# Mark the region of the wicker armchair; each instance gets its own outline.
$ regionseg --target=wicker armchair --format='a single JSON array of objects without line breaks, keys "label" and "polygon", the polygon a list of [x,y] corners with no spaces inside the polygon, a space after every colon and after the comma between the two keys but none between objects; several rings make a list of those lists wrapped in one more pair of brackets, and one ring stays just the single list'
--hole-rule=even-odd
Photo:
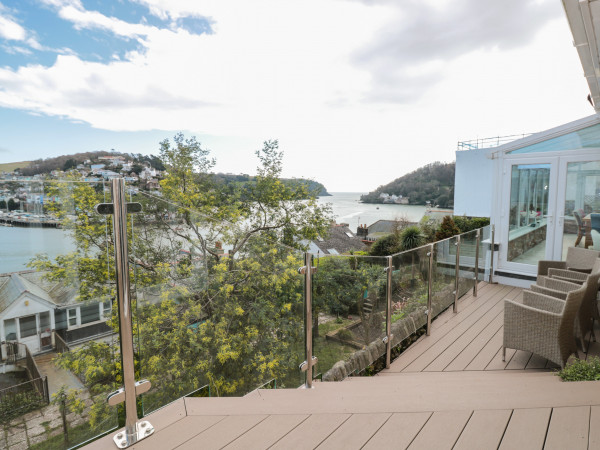
[{"label": "wicker armchair", "polygon": [[505,300],[504,307],[504,329],[502,358],[505,362],[506,348],[510,348],[533,352],[559,365],[564,368],[569,356],[574,353],[578,356],[577,348],[574,335],[574,322],[581,304],[587,286],[583,286],[578,289],[568,292],[565,301],[546,295],[527,290],[523,291],[523,304],[509,300]]},{"label": "wicker armchair", "polygon": [[[583,351],[586,352],[585,340],[589,332],[594,341],[596,340],[593,330],[594,320],[600,320],[597,302],[597,297],[600,275],[600,258],[594,266],[591,274],[587,275],[576,272],[572,272],[578,277],[585,278],[584,282],[586,286],[586,290],[577,316],[576,327],[581,338],[581,346]],[[569,292],[580,288],[582,284],[581,282],[566,281],[552,277],[541,277],[540,281],[540,285],[535,284],[530,287],[532,291],[556,297],[565,300]],[[550,269],[550,273],[561,269]]]},{"label": "wicker armchair", "polygon": [[569,247],[567,250],[567,256],[565,261],[542,260],[538,262],[538,281],[540,276],[547,276],[550,268],[571,270],[586,273],[590,273],[595,262],[600,256],[600,252],[598,251],[574,247]]}]

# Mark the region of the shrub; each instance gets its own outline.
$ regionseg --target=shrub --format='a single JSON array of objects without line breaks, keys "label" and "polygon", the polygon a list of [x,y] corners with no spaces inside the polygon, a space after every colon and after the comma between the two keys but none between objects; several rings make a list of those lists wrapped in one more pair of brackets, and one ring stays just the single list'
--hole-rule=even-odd
[{"label": "shrub", "polygon": [[596,357],[592,357],[587,360],[580,360],[578,359],[568,365],[563,369],[556,373],[563,381],[593,381],[600,380],[600,358]]},{"label": "shrub", "polygon": [[461,232],[456,225],[452,217],[450,216],[445,216],[443,219],[441,224],[435,236],[437,241],[443,240],[459,234]]},{"label": "shrub", "polygon": [[391,255],[400,251],[400,242],[399,238],[397,234],[390,234],[380,238],[374,242],[369,252],[373,256],[386,256]]},{"label": "shrub", "polygon": [[453,219],[460,232],[464,233],[484,227],[490,224],[490,219],[485,217],[474,217],[458,216],[454,216]]},{"label": "shrub", "polygon": [[422,235],[421,230],[418,226],[410,226],[405,228],[404,228],[400,234],[399,242],[401,250],[408,250],[416,248],[424,244],[425,242],[424,236]]},{"label": "shrub", "polygon": [[352,332],[345,328],[341,328],[337,333],[338,338],[345,341],[349,341],[353,340],[353,336]]}]

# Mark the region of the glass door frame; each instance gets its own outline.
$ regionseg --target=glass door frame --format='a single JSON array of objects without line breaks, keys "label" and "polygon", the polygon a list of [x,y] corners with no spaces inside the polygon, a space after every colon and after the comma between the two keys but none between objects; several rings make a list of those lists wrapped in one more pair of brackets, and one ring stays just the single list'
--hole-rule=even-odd
[{"label": "glass door frame", "polygon": [[545,255],[543,259],[552,259],[554,252],[554,242],[557,193],[559,174],[559,157],[540,154],[524,154],[522,155],[505,155],[502,168],[502,183],[500,233],[500,244],[498,259],[498,269],[507,270],[514,273],[520,273],[526,275],[537,273],[537,264],[527,264],[519,262],[508,261],[508,251],[510,224],[510,210],[512,179],[512,165],[550,165],[550,174],[548,186],[548,207],[547,214],[543,217],[547,219]]},{"label": "glass door frame", "polygon": [[[564,225],[567,182],[568,164],[576,162],[600,162],[600,149],[592,149],[584,152],[579,152],[575,155],[569,153],[560,156],[559,167],[559,179],[558,190],[556,200],[556,207],[555,232],[553,242],[554,251],[549,259],[562,260]],[[583,241],[579,244],[583,249]]]}]

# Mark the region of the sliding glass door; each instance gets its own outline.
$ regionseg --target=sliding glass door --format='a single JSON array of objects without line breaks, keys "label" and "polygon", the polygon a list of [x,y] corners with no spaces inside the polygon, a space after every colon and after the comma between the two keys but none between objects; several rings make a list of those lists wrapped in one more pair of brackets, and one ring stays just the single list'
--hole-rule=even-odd
[{"label": "sliding glass door", "polygon": [[505,267],[524,272],[531,272],[539,260],[546,259],[552,255],[552,242],[547,239],[552,235],[554,227],[553,219],[557,158],[551,158],[545,161],[533,161],[528,158],[518,158],[505,161],[504,172],[505,180],[509,181],[505,186],[503,216],[503,240],[506,244],[501,249],[500,257]]}]

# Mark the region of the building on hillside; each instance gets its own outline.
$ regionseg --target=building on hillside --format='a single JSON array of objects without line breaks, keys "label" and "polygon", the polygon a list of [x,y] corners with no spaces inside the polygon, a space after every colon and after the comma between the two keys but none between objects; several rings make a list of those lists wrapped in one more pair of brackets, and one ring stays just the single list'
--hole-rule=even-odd
[{"label": "building on hillside", "polygon": [[360,237],[355,234],[349,229],[348,224],[335,224],[330,227],[327,235],[310,242],[308,251],[316,256],[347,254],[353,251],[365,251],[369,249],[362,241]]},{"label": "building on hillside", "polygon": [[[595,68],[600,66],[600,36],[594,27],[585,23],[596,24],[600,19],[600,11],[594,2],[562,0],[591,94],[588,99],[595,109],[594,115],[567,123],[547,130],[507,142],[497,139],[460,142],[456,154],[455,191],[455,215],[488,216],[495,228],[496,258],[494,264],[496,278],[500,283],[527,286],[536,278],[538,260],[563,260],[568,247],[577,244],[582,247],[600,249],[600,234],[590,229],[591,214],[600,212],[600,97],[600,73]],[[586,234],[584,239],[577,237]]]},{"label": "building on hillside", "polygon": [[66,343],[81,342],[111,333],[111,328],[105,323],[110,317],[112,309],[111,299],[85,302],[78,301],[77,288],[67,286],[61,282],[52,282],[45,279],[43,272],[24,271],[0,275],[0,342],[15,341],[25,344],[33,354],[53,347],[53,331],[60,335]]}]

